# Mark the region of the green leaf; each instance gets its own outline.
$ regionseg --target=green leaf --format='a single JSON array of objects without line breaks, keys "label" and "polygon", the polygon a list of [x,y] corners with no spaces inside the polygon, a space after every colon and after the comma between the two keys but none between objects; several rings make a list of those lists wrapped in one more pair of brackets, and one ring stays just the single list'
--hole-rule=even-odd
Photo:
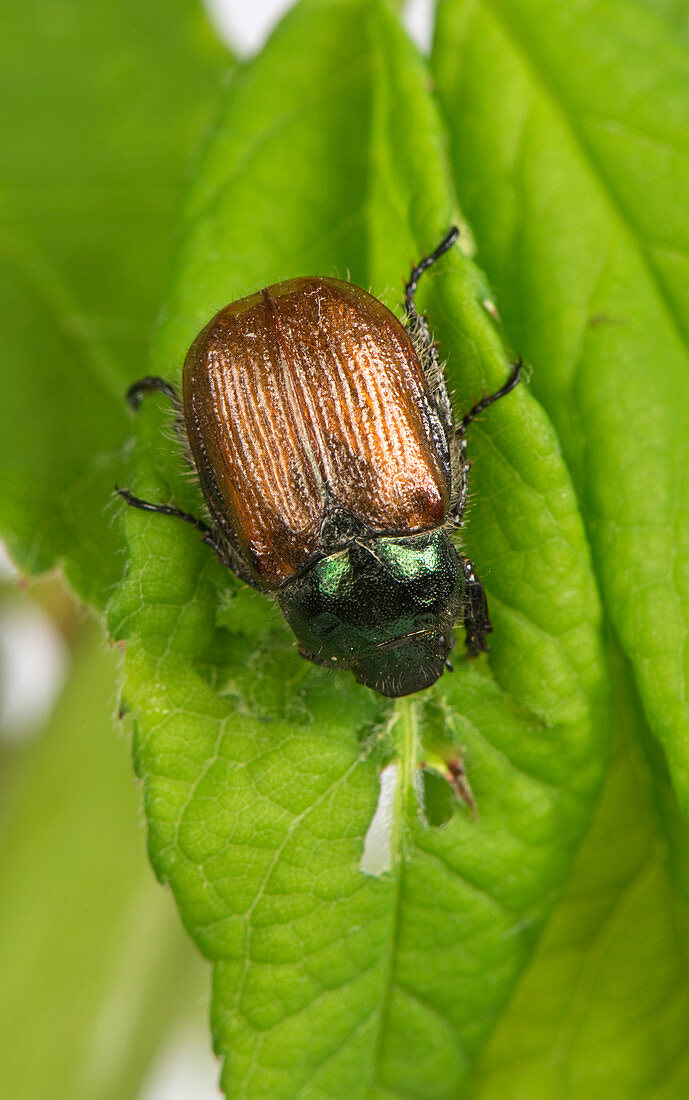
[{"label": "green leaf", "polygon": [[686,0],[637,0],[637,2],[664,18],[667,28],[676,39],[685,43],[689,42],[689,6]]},{"label": "green leaf", "polygon": [[[136,763],[144,782],[150,853],[159,877],[171,885],[185,924],[214,967],[213,1027],[228,1096],[454,1097],[476,1051],[499,1013],[561,886],[591,808],[605,756],[606,717],[597,603],[581,524],[555,437],[542,411],[523,388],[492,409],[471,435],[474,498],[465,539],[486,582],[496,631],[491,661],[464,661],[432,691],[394,704],[300,659],[285,625],[261,596],[240,588],[188,526],[132,510],[125,518],[131,556],[127,577],[109,613],[112,629],[128,641],[124,698],[137,717]],[[457,215],[443,152],[444,138],[428,89],[428,75],[385,4],[360,0],[309,0],[290,13],[260,57],[237,76],[191,194],[153,369],[177,383],[187,346],[214,311],[230,300],[276,280],[310,272],[348,276],[396,304],[410,264],[433,247]],[[459,408],[506,378],[508,362],[484,301],[489,293],[479,272],[456,249],[428,279],[421,295],[443,344]],[[200,498],[169,435],[170,416],[161,397],[151,397],[140,410],[136,490],[147,499],[171,501],[198,513]],[[427,826],[417,802],[418,765],[442,745],[466,761],[480,810],[477,823],[457,806],[443,829]],[[360,870],[365,840],[376,807],[383,764],[397,762],[389,870],[375,877]]]},{"label": "green leaf", "polygon": [[0,440],[0,524],[15,559],[25,572],[39,572],[62,562],[75,590],[102,609],[110,588],[122,576],[124,547],[109,504],[115,481],[122,478],[130,429],[123,398],[128,383],[144,371],[150,331],[160,299],[170,254],[174,212],[186,163],[208,119],[209,109],[226,57],[207,29],[200,7],[190,0],[142,4],[129,0],[113,5],[93,5],[84,1],[29,0],[7,11],[0,41],[0,99],[11,106],[0,122],[0,313],[3,335],[2,406],[7,411]]},{"label": "green leaf", "polygon": [[609,0],[584,5],[547,3],[543,0],[442,0],[439,9],[433,72],[450,126],[456,181],[479,240],[479,255],[497,290],[501,311],[514,343],[533,365],[532,387],[553,418],[581,500],[607,608],[623,650],[632,662],[648,722],[662,743],[682,806],[689,811],[689,708],[687,704],[689,574],[688,371],[689,239],[689,56],[679,33],[649,5]]},{"label": "green leaf", "polygon": [[125,1100],[138,1094],[142,1079],[167,1029],[198,1000],[203,977],[182,936],[171,902],[157,887],[146,864],[126,743],[116,735],[112,722],[117,664],[114,654],[104,652],[102,634],[90,626],[76,648],[68,683],[52,720],[34,745],[2,754],[2,819],[0,823],[0,1013],[3,1023],[0,1045],[3,1092],[15,1100],[52,1096],[81,1100]]},{"label": "green leaf", "polygon": [[629,671],[614,652],[616,733],[614,755],[600,804],[579,852],[564,895],[510,1004],[481,1056],[469,1093],[476,1100],[514,1100],[527,1096],[547,1100],[604,1096],[612,1100],[672,1100],[689,1092],[689,959],[687,952],[689,925],[686,885],[686,865],[689,834],[649,740]]}]

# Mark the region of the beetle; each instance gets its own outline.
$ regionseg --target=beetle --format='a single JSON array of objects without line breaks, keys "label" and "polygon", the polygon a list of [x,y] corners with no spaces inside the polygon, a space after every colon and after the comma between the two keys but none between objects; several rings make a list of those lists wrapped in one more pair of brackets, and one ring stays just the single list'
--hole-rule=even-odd
[{"label": "beetle", "polygon": [[505,384],[455,421],[439,354],[425,316],[416,311],[415,297],[420,277],[456,242],[459,232],[453,226],[437,247],[413,268],[405,288],[405,324],[366,290],[334,278],[304,277],[281,282],[228,305],[213,317],[190,347],[183,368],[182,400],[164,379],[149,376],[129,387],[128,402],[136,410],[146,392],[161,390],[175,403],[209,513],[209,523],[170,505],[147,502],[126,489],[117,489],[130,506],[183,519],[197,528],[223,564],[246,583],[275,597],[298,642],[301,655],[317,664],[351,670],[358,681],[386,697],[406,696],[432,685],[450,665],[454,624],[462,620],[469,656],[487,652],[491,627],[485,593],[471,560],[455,547],[451,537],[463,524],[468,492],[467,428],[478,415],[518,385],[523,364],[514,362]]}]

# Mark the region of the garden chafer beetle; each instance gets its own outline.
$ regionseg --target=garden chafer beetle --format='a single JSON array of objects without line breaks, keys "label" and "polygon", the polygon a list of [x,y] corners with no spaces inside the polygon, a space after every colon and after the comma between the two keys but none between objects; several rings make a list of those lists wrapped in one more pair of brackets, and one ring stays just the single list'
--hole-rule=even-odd
[{"label": "garden chafer beetle", "polygon": [[490,623],[485,594],[471,561],[456,549],[451,536],[462,525],[468,494],[467,428],[477,415],[517,385],[522,362],[515,363],[504,385],[455,422],[441,363],[426,317],[416,311],[415,296],[420,276],[455,243],[459,230],[452,228],[434,251],[412,269],[405,291],[406,325],[366,290],[334,278],[304,277],[276,284],[226,306],[208,323],[191,346],[184,363],[181,404],[173,387],[160,378],[146,377],[129,388],[128,400],[135,409],[147,391],[163,390],[177,406],[209,513],[209,523],[170,505],[146,502],[125,489],[118,490],[131,506],[181,518],[199,529],[222,563],[246,583],[275,597],[299,644],[301,654],[316,664],[351,670],[359,682],[388,697],[404,696],[432,685],[449,665],[455,622],[463,623],[469,655],[486,652]]}]

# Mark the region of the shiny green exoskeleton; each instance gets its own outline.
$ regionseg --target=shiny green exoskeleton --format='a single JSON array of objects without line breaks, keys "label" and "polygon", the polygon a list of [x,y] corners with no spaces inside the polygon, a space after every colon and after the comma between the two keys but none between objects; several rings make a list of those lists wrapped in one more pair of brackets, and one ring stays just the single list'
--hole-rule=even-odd
[{"label": "shiny green exoskeleton", "polygon": [[466,587],[464,572],[454,546],[444,531],[437,531],[404,538],[380,538],[371,544],[355,541],[345,549],[321,559],[278,596],[280,606],[308,658],[318,662],[351,669],[358,681],[386,695],[400,695],[418,691],[435,682],[441,674],[453,643],[452,628],[461,611]]},{"label": "shiny green exoskeleton", "polygon": [[[195,525],[223,563],[245,582],[275,598],[298,641],[301,654],[317,664],[351,671],[359,682],[386,696],[404,696],[432,685],[448,666],[455,622],[463,623],[469,655],[485,652],[490,625],[485,596],[471,561],[454,547],[450,535],[462,525],[467,497],[466,429],[474,417],[517,385],[522,367],[517,363],[503,388],[479,402],[456,424],[439,360],[426,318],[415,310],[414,299],[419,277],[457,240],[456,228],[412,271],[405,294],[406,326],[370,294],[346,282],[315,277],[290,280],[230,304],[212,319],[188,351],[183,374],[183,425],[210,516],[208,523],[169,505],[152,504],[121,490],[128,504],[181,518]],[[129,400],[135,408],[147,390],[162,389],[179,405],[175,389],[158,378],[145,378],[130,389]]]}]

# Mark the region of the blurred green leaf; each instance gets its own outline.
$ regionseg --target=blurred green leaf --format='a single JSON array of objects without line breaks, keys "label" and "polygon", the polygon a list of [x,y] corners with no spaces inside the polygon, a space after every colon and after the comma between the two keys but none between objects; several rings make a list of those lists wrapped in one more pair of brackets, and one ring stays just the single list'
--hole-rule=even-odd
[{"label": "blurred green leaf", "polygon": [[524,1097],[557,1100],[604,1096],[612,1100],[672,1100],[689,1094],[689,959],[687,955],[689,916],[686,888],[686,864],[689,851],[688,826],[679,811],[652,750],[628,671],[613,653],[616,678],[614,701],[616,733],[614,755],[600,804],[576,860],[566,891],[509,1006],[481,1056],[470,1091],[473,1100],[517,1100]]},{"label": "blurred green leaf", "polygon": [[49,726],[27,750],[17,748],[3,790],[2,819],[0,823],[0,995],[2,1086],[4,1095],[20,1100],[51,1096],[74,1100],[134,1100],[152,1056],[172,1023],[188,1013],[201,996],[203,972],[181,932],[172,904],[157,886],[143,857],[143,842],[126,743],[116,735],[111,718],[115,702],[116,654],[104,652],[101,633],[91,626],[76,649],[69,681]]},{"label": "blurred green leaf", "polygon": [[670,32],[677,39],[689,43],[689,3],[685,0],[637,0],[637,2],[648,8],[654,13],[663,17]]},{"label": "blurred green leaf", "polygon": [[158,308],[170,256],[175,209],[186,164],[207,123],[226,55],[211,35],[200,6],[190,0],[94,5],[81,0],[30,0],[6,9],[0,41],[0,99],[8,106],[0,122],[0,318],[2,326],[2,406],[7,411],[0,436],[0,523],[14,557],[25,572],[39,572],[61,562],[75,590],[101,608],[124,567],[124,548],[109,505],[115,480],[122,478],[130,429],[123,398],[128,383],[145,371],[150,330]]},{"label": "blurred green leaf", "polygon": [[552,416],[580,496],[608,611],[623,649],[633,664],[648,723],[663,745],[681,804],[689,811],[689,708],[687,704],[689,573],[689,365],[687,356],[689,289],[689,55],[664,6],[604,0],[585,5],[528,0],[440,0],[433,68],[437,87],[449,122],[456,180],[480,244],[479,256],[496,288],[501,311],[514,342],[533,365],[532,387]]},{"label": "blurred green leaf", "polygon": [[[487,582],[496,631],[491,663],[464,661],[431,692],[395,704],[300,660],[287,629],[274,613],[258,638],[253,619],[262,597],[238,589],[190,527],[132,510],[125,518],[131,555],[127,577],[110,612],[110,625],[127,643],[124,697],[137,718],[136,761],[145,786],[151,857],[162,880],[171,884],[186,926],[215,967],[214,1028],[229,1096],[454,1097],[473,1055],[497,1017],[566,876],[575,843],[585,827],[605,756],[606,720],[597,604],[583,533],[552,428],[525,389],[495,407],[471,436],[475,494],[466,540]],[[307,0],[290,13],[262,55],[236,78],[193,189],[152,371],[178,382],[186,347],[216,309],[272,281],[310,272],[348,276],[396,304],[410,264],[434,246],[457,215],[443,153],[444,139],[428,89],[428,76],[384,2]],[[489,292],[479,272],[456,250],[427,281],[422,296],[446,353],[459,407],[503,381],[509,366],[484,302]],[[433,740],[443,739],[465,757],[479,805],[478,824],[458,809],[443,829],[426,827],[415,800],[415,771]],[[136,491],[198,511],[201,501],[169,439],[169,417],[161,398],[149,398],[140,412]],[[391,870],[377,879],[360,871],[364,839],[376,806],[380,766],[398,761]]]}]

